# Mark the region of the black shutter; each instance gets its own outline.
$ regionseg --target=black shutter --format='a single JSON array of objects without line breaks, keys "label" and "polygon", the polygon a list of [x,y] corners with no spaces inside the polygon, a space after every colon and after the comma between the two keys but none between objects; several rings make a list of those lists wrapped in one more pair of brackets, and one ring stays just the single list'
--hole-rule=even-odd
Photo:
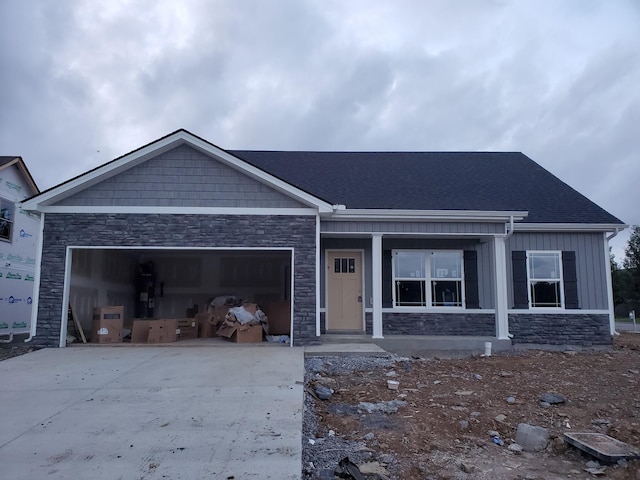
[{"label": "black shutter", "polygon": [[382,260],[382,306],[386,308],[393,307],[393,292],[392,265],[392,250],[384,250]]},{"label": "black shutter", "polygon": [[565,309],[579,309],[576,268],[576,256],[574,251],[563,251],[562,254],[563,279],[564,285],[564,291]]},{"label": "black shutter", "polygon": [[527,274],[527,268],[526,264],[527,260],[526,251],[512,251],[512,258],[513,284],[513,292],[514,296],[513,300],[514,304],[513,308],[518,309],[528,309]]},{"label": "black shutter", "polygon": [[471,251],[463,251],[464,267],[464,276],[465,298],[466,308],[471,309],[479,309],[478,279],[477,256],[477,252],[473,250]]}]

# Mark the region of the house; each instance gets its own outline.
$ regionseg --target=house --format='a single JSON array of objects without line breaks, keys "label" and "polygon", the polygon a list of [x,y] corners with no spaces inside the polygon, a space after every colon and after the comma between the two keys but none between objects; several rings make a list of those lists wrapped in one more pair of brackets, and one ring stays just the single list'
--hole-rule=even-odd
[{"label": "house", "polygon": [[22,158],[18,156],[0,156],[0,337],[4,342],[11,341],[14,335],[29,333],[32,313],[32,301],[34,294],[35,260],[39,235],[39,214],[21,210],[18,206],[19,202],[38,193],[39,191]]},{"label": "house", "polygon": [[[487,336],[519,343],[610,345],[614,331],[608,239],[627,226],[521,153],[459,152],[315,152],[227,151],[182,129],[22,202],[22,209],[42,214],[43,243],[37,260],[41,263],[37,304],[36,344],[64,347],[69,300],[82,312],[96,305],[124,305],[128,315],[184,316],[185,307],[201,304],[214,296],[235,293],[262,304],[290,302],[292,345],[318,344],[326,332],[357,332],[375,339],[397,335],[429,335]],[[131,271],[148,276],[139,285]]]}]

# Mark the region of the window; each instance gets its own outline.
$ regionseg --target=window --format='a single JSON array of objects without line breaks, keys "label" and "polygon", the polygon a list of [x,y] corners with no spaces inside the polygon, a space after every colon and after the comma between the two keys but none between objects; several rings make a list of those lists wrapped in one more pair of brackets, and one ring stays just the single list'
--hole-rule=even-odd
[{"label": "window", "polygon": [[13,228],[14,216],[15,207],[13,203],[3,198],[0,198],[0,240],[6,240],[11,241]]},{"label": "window", "polygon": [[355,258],[351,257],[347,258],[334,258],[334,273],[356,273],[355,264]]},{"label": "window", "polygon": [[393,305],[398,306],[431,307],[463,307],[463,284],[462,251],[435,251],[405,250],[393,252],[393,276],[394,280]]},{"label": "window", "polygon": [[529,305],[533,308],[563,308],[564,299],[563,294],[562,263],[561,252],[557,251],[529,251],[527,254],[527,269],[529,297]]}]

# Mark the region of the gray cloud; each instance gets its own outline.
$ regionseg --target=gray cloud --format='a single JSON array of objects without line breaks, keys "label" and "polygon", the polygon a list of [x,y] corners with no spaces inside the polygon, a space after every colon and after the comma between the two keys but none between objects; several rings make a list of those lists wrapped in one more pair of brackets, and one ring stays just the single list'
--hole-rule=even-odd
[{"label": "gray cloud", "polygon": [[[24,0],[5,0],[0,3],[0,85],[0,153],[22,155],[41,188],[47,188],[184,126],[224,148],[356,150],[520,150],[627,223],[640,224],[640,195],[635,183],[640,176],[638,126],[640,118],[640,41],[638,4],[631,0],[617,2],[553,1],[522,3],[495,1],[395,1],[286,0],[265,2],[216,0],[115,2]],[[615,247],[621,256],[622,234]]]}]

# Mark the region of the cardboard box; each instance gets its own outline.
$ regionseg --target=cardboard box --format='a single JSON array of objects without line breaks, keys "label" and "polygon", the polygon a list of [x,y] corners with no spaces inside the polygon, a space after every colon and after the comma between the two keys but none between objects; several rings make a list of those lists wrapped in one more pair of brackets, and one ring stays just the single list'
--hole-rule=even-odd
[{"label": "cardboard box", "polygon": [[267,321],[265,330],[268,335],[290,335],[291,319],[291,304],[287,300],[282,302],[277,302],[269,304],[265,310],[265,313],[267,317]]},{"label": "cardboard box", "polygon": [[178,330],[178,319],[164,319],[166,331],[165,334],[165,342],[173,342],[177,341],[178,337],[177,338]]},{"label": "cardboard box", "polygon": [[121,343],[124,318],[124,306],[116,306],[112,307],[102,307],[94,309],[92,325],[91,342],[103,344],[112,343]]},{"label": "cardboard box", "polygon": [[147,343],[150,344],[167,343],[166,336],[166,323],[162,320],[149,320],[149,325]]},{"label": "cardboard box", "polygon": [[185,319],[177,319],[177,329],[176,331],[178,340],[193,339],[198,338],[198,322],[193,318],[189,318]]},{"label": "cardboard box", "polygon": [[177,339],[177,319],[167,319],[143,320],[137,319],[133,321],[131,336],[131,343],[145,343],[154,344],[175,342]]},{"label": "cardboard box", "polygon": [[147,343],[149,335],[149,324],[152,320],[145,320],[135,319],[132,324],[131,333],[131,343]]},{"label": "cardboard box", "polygon": [[213,317],[213,324],[218,325],[222,324],[228,312],[231,307],[229,306],[224,306],[220,307],[214,307],[210,309],[208,313],[210,313]]},{"label": "cardboard box", "polygon": [[225,338],[230,341],[237,343],[258,343],[262,342],[263,329],[261,325],[245,325],[237,324],[233,326],[223,324],[217,331],[217,335]]},{"label": "cardboard box", "polygon": [[215,322],[213,314],[207,313],[197,313],[194,319],[198,325],[198,338],[211,338],[216,336],[216,332],[219,326],[219,324]]}]

